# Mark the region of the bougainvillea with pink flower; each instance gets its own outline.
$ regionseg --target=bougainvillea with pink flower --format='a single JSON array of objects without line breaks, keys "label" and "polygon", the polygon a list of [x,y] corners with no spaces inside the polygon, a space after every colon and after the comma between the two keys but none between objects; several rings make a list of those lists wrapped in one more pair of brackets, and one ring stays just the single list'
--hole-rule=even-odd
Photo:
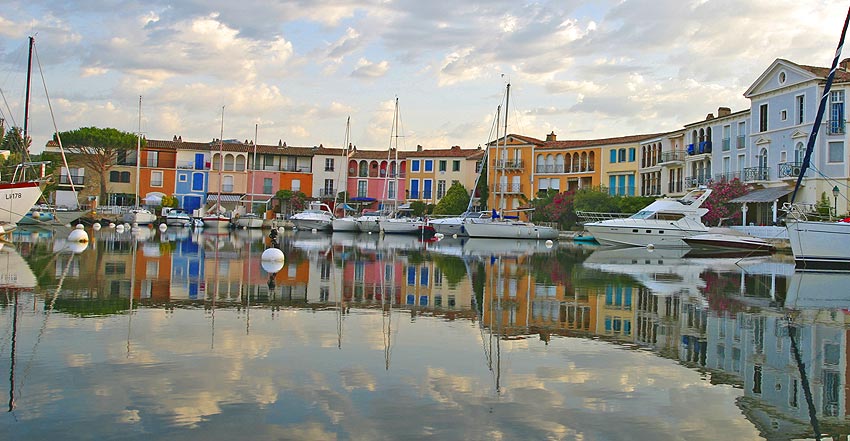
[{"label": "bougainvillea with pink flower", "polygon": [[735,204],[728,202],[734,199],[744,195],[750,192],[751,188],[745,185],[740,179],[736,178],[728,181],[716,181],[709,185],[712,192],[708,199],[703,203],[702,207],[709,210],[707,214],[702,218],[703,223],[710,226],[718,225],[722,221],[733,222],[737,221],[740,222],[741,217],[740,204]]}]

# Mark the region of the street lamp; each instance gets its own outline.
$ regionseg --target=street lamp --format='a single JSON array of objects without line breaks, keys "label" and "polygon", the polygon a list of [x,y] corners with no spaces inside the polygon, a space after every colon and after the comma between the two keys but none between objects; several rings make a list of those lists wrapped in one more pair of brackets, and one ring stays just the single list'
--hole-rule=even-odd
[{"label": "street lamp", "polygon": [[839,189],[837,185],[833,187],[832,192],[832,193],[834,197],[834,208],[833,206],[834,212],[834,216],[837,217],[837,198],[839,194]]}]

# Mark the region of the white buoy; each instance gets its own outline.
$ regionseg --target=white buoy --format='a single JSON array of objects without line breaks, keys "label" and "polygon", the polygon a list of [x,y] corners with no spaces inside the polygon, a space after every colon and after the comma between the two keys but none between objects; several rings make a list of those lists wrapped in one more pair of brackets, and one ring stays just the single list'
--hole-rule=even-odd
[{"label": "white buoy", "polygon": [[114,229],[116,226],[116,224],[111,222],[110,222],[108,226],[109,228]]},{"label": "white buoy", "polygon": [[280,271],[284,266],[284,262],[269,261],[263,260],[261,263],[261,268],[268,273],[276,273]]},{"label": "white buoy", "polygon": [[435,232],[434,237],[438,239],[442,239],[444,238],[444,234],[442,233],[436,233]]},{"label": "white buoy", "polygon": [[123,233],[125,230],[125,228],[123,224],[118,224],[115,228],[116,232],[121,233]]},{"label": "white buoy", "polygon": [[452,235],[453,236],[451,237],[456,239],[458,237],[456,233]]},{"label": "white buoy", "polygon": [[285,262],[285,256],[282,250],[275,248],[267,248],[262,254],[261,260],[264,261],[281,262]]},{"label": "white buoy", "polygon": [[32,218],[37,220],[40,219],[41,215],[42,214],[38,211],[33,211],[31,217],[32,215]]},{"label": "white buoy", "polygon": [[159,228],[160,231],[166,231],[168,227],[167,226],[165,223],[161,223],[163,224],[160,224],[158,228]]},{"label": "white buoy", "polygon": [[123,225],[125,229],[130,229],[131,227],[132,226],[128,223],[124,223]]},{"label": "white buoy", "polygon": [[551,240],[546,240],[545,244],[547,248],[551,248],[553,246],[554,242],[550,239]]},{"label": "white buoy", "polygon": [[92,226],[93,230],[97,231],[101,229],[102,228],[101,224],[96,222]]},{"label": "white buoy", "polygon": [[86,233],[82,224],[78,224],[76,228],[72,230],[68,237],[68,241],[74,243],[81,243],[79,242],[87,243],[89,239],[87,233]]},{"label": "white buoy", "polygon": [[317,229],[314,228],[310,231],[313,233],[317,233]]},{"label": "white buoy", "polygon": [[647,248],[648,251],[652,252],[655,248],[654,244],[648,244],[646,248]]}]

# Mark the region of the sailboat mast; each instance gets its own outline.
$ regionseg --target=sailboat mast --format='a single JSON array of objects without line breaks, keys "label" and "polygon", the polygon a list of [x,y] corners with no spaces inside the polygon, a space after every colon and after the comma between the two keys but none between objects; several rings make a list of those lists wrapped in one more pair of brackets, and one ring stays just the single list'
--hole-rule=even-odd
[{"label": "sailboat mast", "polygon": [[22,151],[28,151],[28,145],[27,147],[28,137],[29,108],[31,93],[31,81],[32,61],[34,42],[34,36],[28,37],[29,45],[27,69],[25,105],[25,112],[23,124],[23,140]]},{"label": "sailboat mast", "polygon": [[138,209],[140,204],[139,205],[140,194],[139,196],[140,176],[140,166],[141,156],[140,152],[141,138],[141,117],[142,97],[140,94],[139,101],[138,121],[138,125],[136,159],[135,194],[135,208]]},{"label": "sailboat mast", "polygon": [[258,124],[255,124],[255,136],[254,140],[253,161],[251,168],[252,179],[251,182],[251,193],[249,199],[250,201],[249,212],[253,214],[253,208],[255,188],[255,173],[256,159],[258,139]]},{"label": "sailboat mast", "polygon": [[223,159],[223,136],[224,114],[225,106],[222,106],[221,127],[220,131],[219,146],[219,157],[218,180],[217,207],[217,213],[221,214],[222,205],[221,200],[222,179]]},{"label": "sailboat mast", "polygon": [[[394,120],[395,134],[394,140],[395,156],[394,161],[398,170],[398,148],[399,126],[398,119],[399,121],[399,110],[398,97],[396,97],[395,108],[395,116]],[[394,197],[394,209],[398,209],[398,171],[393,175]]]},{"label": "sailboat mast", "polygon": [[[505,162],[507,159],[507,140],[508,128],[509,108],[510,86],[509,82],[506,87],[505,114],[503,136],[504,136],[502,153],[500,154],[505,156]],[[507,181],[505,186],[503,187],[500,180],[500,196],[499,207],[500,217],[504,215],[502,206],[504,202]],[[506,163],[502,163],[502,177],[505,177],[505,169]]]}]

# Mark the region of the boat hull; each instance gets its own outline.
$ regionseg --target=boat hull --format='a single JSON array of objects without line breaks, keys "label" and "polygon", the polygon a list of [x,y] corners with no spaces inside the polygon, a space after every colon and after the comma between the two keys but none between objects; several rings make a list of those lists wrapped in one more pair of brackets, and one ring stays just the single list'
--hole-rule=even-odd
[{"label": "boat hull", "polygon": [[187,216],[181,216],[177,217],[171,216],[166,217],[166,225],[171,226],[184,227],[191,226],[193,222],[192,218]]},{"label": "boat hull", "polygon": [[359,219],[356,221],[358,225],[359,230],[365,232],[371,232],[375,233],[380,232],[380,224],[379,218],[375,217],[376,218],[371,218],[367,220],[363,220]]},{"label": "boat hull", "polygon": [[498,238],[521,239],[530,239],[553,240],[558,238],[559,234],[558,230],[550,227],[540,226],[528,223],[492,221],[494,222],[468,222],[463,225],[468,235],[472,238]]},{"label": "boat hull", "polygon": [[263,219],[256,217],[241,217],[236,220],[237,227],[242,228],[255,229],[259,229],[263,227]]},{"label": "boat hull", "polygon": [[331,228],[331,219],[298,219],[294,217],[290,219],[294,226],[297,230],[308,231],[314,230],[321,231],[329,231]]},{"label": "boat hull", "polygon": [[354,218],[350,217],[344,217],[332,220],[332,230],[335,232],[356,232],[360,231],[358,224]]},{"label": "boat hull", "polygon": [[131,210],[133,211],[124,214],[122,218],[124,222],[132,224],[145,225],[153,223],[156,221],[156,215],[146,210]]},{"label": "boat hull", "polygon": [[30,210],[36,203],[41,196],[42,192],[38,182],[23,182],[19,183],[10,183],[0,184],[0,223],[17,224]]},{"label": "boat hull", "polygon": [[800,269],[850,269],[850,223],[836,222],[796,221],[788,221],[786,226],[793,255],[794,255],[796,267]]},{"label": "boat hull", "polygon": [[407,234],[416,235],[420,233],[421,228],[425,226],[424,221],[403,219],[386,219],[379,222],[380,229],[386,234]]},{"label": "boat hull", "polygon": [[202,218],[203,224],[205,229],[226,229],[230,227],[230,219],[226,217],[220,216],[210,216]]},{"label": "boat hull", "polygon": [[437,233],[443,234],[445,236],[451,236],[455,235],[462,236],[468,236],[468,235],[464,226],[463,218],[446,218],[432,221],[428,224],[433,227]]},{"label": "boat hull", "polygon": [[693,248],[709,250],[736,250],[768,253],[774,251],[774,246],[768,242],[758,238],[742,237],[719,234],[702,234],[683,238],[684,242]]},{"label": "boat hull", "polygon": [[618,224],[605,221],[585,224],[584,228],[602,245],[620,246],[628,246],[681,247],[686,247],[690,246],[682,239],[691,236],[707,233],[708,229],[704,226],[687,228],[676,227],[673,223],[660,224],[652,223],[630,223]]}]

